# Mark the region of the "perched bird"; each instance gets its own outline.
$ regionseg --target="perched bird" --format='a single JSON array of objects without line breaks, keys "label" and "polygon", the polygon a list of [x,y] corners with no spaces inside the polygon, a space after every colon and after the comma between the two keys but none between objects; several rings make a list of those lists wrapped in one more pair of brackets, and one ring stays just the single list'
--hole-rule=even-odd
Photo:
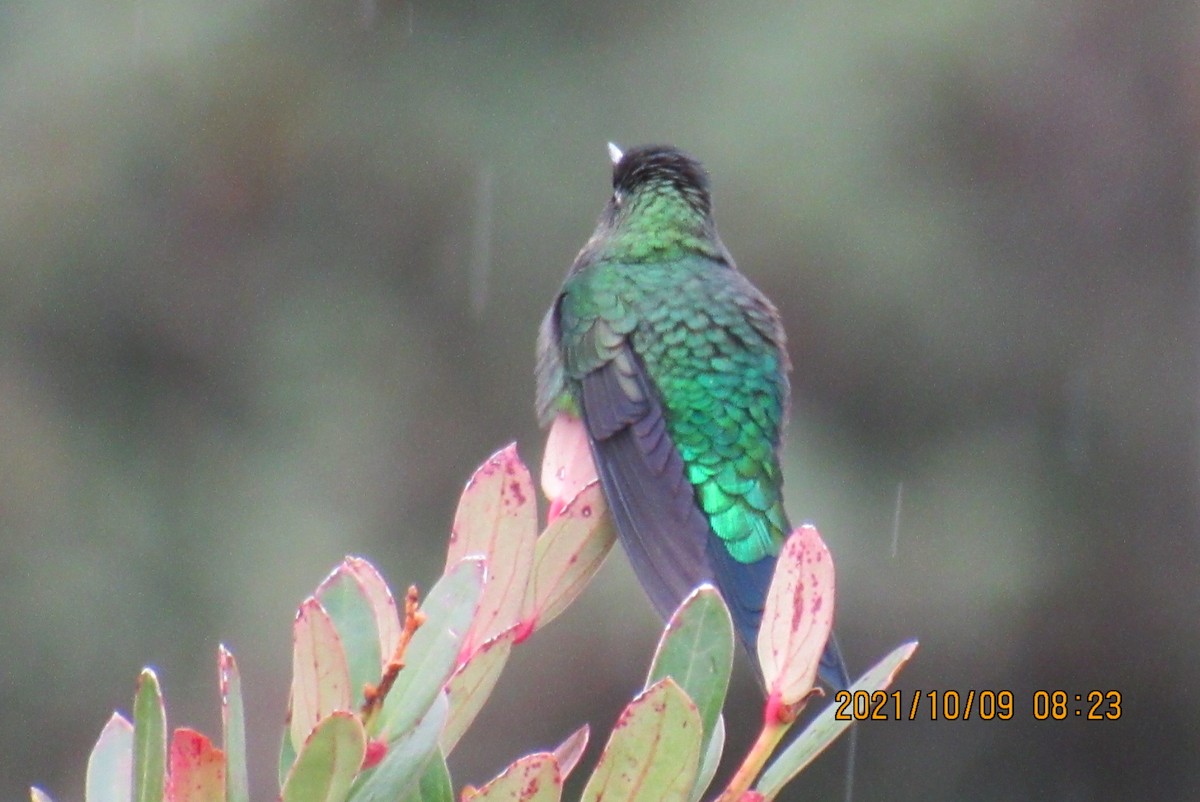
[{"label": "perched bird", "polygon": [[[578,254],[539,332],[537,408],[543,427],[563,415],[582,421],[594,465],[624,548],[643,587],[664,620],[700,583],[713,581],[729,606],[738,634],[752,655],[777,555],[791,528],[783,506],[779,446],[789,404],[788,360],[784,332],[775,306],[736,268],[714,225],[707,172],[695,159],[670,146],[643,146],[623,152],[611,145],[614,190],[590,239]],[[821,678],[837,688],[849,687],[849,676],[832,637],[821,660]]]}]

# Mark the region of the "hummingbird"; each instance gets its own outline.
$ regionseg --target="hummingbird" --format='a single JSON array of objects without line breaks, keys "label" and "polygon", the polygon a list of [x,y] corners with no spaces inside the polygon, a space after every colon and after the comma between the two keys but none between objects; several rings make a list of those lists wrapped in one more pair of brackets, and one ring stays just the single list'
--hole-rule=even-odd
[{"label": "hummingbird", "polygon": [[[595,471],[632,567],[657,612],[666,620],[689,593],[702,583],[712,582],[726,601],[739,637],[752,656],[777,556],[791,527],[784,508],[779,450],[790,399],[785,333],[776,306],[737,269],[715,226],[708,173],[696,159],[671,146],[641,146],[623,152],[611,143],[612,193],[591,236],[574,261],[538,333],[537,412],[543,428],[562,418],[582,423]],[[838,690],[849,687],[849,675],[832,636],[821,659],[820,677]]]}]

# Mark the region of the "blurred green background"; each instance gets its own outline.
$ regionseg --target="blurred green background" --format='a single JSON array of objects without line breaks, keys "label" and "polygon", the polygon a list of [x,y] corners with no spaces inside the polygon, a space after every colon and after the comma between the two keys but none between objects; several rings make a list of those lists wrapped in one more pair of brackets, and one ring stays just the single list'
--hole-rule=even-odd
[{"label": "blurred green background", "polygon": [[[791,516],[816,521],[839,562],[839,632],[855,671],[911,636],[923,643],[898,687],[911,690],[1012,689],[1018,704],[1013,721],[909,721],[861,727],[857,800],[1200,799],[1200,595],[1198,591],[1196,178],[1200,29],[1192,4],[1099,2],[493,3],[384,0],[146,0],[99,4],[40,0],[5,3],[0,21],[0,799],[19,799],[36,782],[62,800],[81,799],[85,755],[113,707],[126,709],[141,665],[159,668],[173,721],[218,732],[215,653],[222,640],[239,656],[247,691],[254,788],[270,799],[289,670],[293,609],[344,553],[367,555],[397,587],[436,577],[458,491],[478,462],[511,439],[534,466],[542,453],[531,405],[536,325],[608,195],[607,143],[673,142],[705,160],[713,175],[718,224],[741,268],[781,306],[797,371],[786,469]],[[659,624],[618,556],[571,612],[524,648],[452,765],[459,781],[481,782],[522,752],[553,744],[585,720],[602,736],[642,678]],[[1035,722],[1030,703],[1035,689],[1121,690],[1124,716],[1116,722]],[[837,798],[843,763],[835,752],[800,779],[791,799]],[[742,672],[733,694],[731,737],[740,751],[759,716],[754,683]]]}]

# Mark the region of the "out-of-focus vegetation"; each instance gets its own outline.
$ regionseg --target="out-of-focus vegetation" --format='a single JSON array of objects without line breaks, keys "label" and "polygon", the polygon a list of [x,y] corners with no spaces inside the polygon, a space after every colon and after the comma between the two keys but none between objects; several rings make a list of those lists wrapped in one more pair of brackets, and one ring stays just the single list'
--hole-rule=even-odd
[{"label": "out-of-focus vegetation", "polygon": [[[235,0],[85,4],[48,0],[8,4],[0,19],[0,798],[15,798],[36,781],[63,800],[81,796],[80,758],[144,662],[160,668],[178,720],[216,731],[209,656],[222,638],[238,653],[246,688],[251,765],[270,765],[281,724],[289,667],[286,622],[314,579],[347,552],[365,553],[389,575],[435,579],[461,479],[488,450],[516,437],[531,462],[541,448],[531,409],[533,341],[538,321],[606,196],[606,143],[675,142],[711,167],[720,230],[741,265],[780,305],[791,339],[796,396],[785,467],[792,518],[815,520],[839,563],[839,633],[854,669],[910,635],[923,641],[899,688],[1014,690],[1020,712],[1012,721],[902,722],[861,728],[857,799],[1189,798],[1200,794],[1196,755],[1198,621],[1196,171],[1199,25],[1193,8],[1173,3],[603,4]],[[517,752],[546,747],[585,719],[605,728],[640,682],[658,625],[622,561],[614,559],[531,664],[515,663],[457,756],[456,776],[486,780]],[[1030,697],[1036,689],[1121,690],[1125,712],[1118,722],[1034,722]],[[805,774],[796,792],[823,799],[840,791],[839,761],[827,759]],[[594,691],[586,706],[546,705],[555,715],[524,715],[548,697],[577,700],[580,682]],[[730,700],[756,712],[758,687],[745,675]],[[757,726],[728,715],[731,746]]]}]

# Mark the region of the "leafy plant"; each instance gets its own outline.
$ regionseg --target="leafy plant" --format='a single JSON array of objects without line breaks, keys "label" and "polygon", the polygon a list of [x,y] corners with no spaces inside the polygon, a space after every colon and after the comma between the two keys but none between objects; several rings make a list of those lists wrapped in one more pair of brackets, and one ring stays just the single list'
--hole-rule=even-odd
[{"label": "leafy plant", "polygon": [[[364,559],[348,556],[300,606],[293,627],[293,680],[279,763],[280,799],[287,802],[451,802],[456,798],[445,761],[492,692],[511,652],[573,602],[602,563],[616,538],[601,492],[594,482],[573,488],[570,501],[553,498],[552,522],[538,535],[535,496],[529,473],[511,444],[479,467],[462,494],[452,528],[445,572],[423,597],[411,586],[399,605],[378,571]],[[581,795],[582,802],[641,800],[695,802],[706,794],[725,746],[722,710],[733,661],[734,639],[729,612],[716,589],[704,584],[683,602],[663,631],[643,689],[622,711]],[[719,801],[771,799],[847,727],[828,708],[768,764],[805,706],[821,693],[813,688],[817,663],[833,623],[833,561],[814,527],[797,528],[785,545],[768,598],[757,650],[767,694],[760,734]],[[223,747],[187,727],[168,732],[163,698],[155,672],[144,668],[134,696],[132,721],[116,713],[104,727],[87,764],[85,802],[249,802],[241,682],[233,655],[221,646],[218,657]],[[585,724],[553,751],[525,755],[480,788],[462,787],[460,800],[558,802],[566,779],[578,767],[590,733]],[[884,689],[917,645],[912,642],[896,649],[855,684],[853,691]],[[50,802],[46,793],[34,788],[33,802]]]}]

